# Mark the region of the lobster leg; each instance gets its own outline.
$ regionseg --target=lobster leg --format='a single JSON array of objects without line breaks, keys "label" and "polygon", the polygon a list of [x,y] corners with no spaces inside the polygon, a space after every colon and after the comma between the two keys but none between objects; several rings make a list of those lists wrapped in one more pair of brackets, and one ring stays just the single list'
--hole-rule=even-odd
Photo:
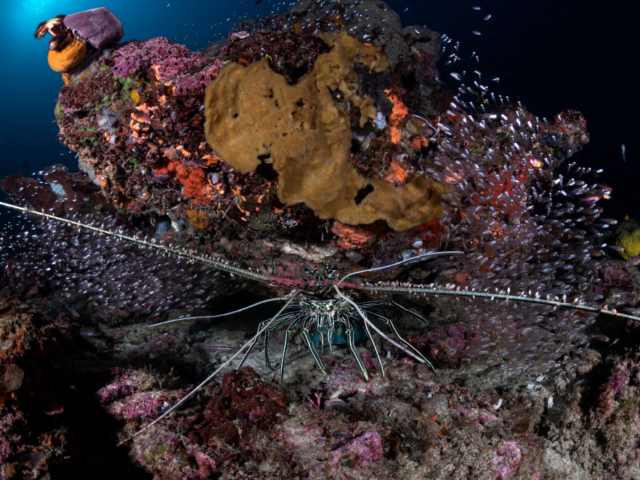
[{"label": "lobster leg", "polygon": [[347,325],[346,333],[348,345],[356,361],[361,372],[367,383],[370,381],[367,371],[363,364],[360,356],[355,346],[354,339],[354,333],[353,326],[347,317],[346,321]]},{"label": "lobster leg", "polygon": [[[364,322],[364,326],[367,336],[369,339],[373,347],[377,362],[380,369],[382,378],[386,377],[385,376],[384,368],[380,357],[379,352],[371,334],[368,323]],[[366,314],[371,312],[368,312],[365,310]]]},{"label": "lobster leg", "polygon": [[420,319],[426,326],[430,325],[428,321],[420,315],[409,309],[392,300],[389,304],[394,307],[398,309],[402,310]]},{"label": "lobster leg", "polygon": [[295,322],[296,315],[290,314],[269,328],[265,333],[265,362],[268,368],[272,370],[274,369],[270,363],[268,351],[269,344],[270,338],[271,333],[281,326],[283,324],[293,319]]},{"label": "lobster leg", "polygon": [[315,361],[318,366],[324,375],[329,375],[321,360],[316,349],[311,341],[311,338],[309,334],[309,322],[313,319],[310,317],[308,317],[304,324],[302,334],[304,340],[310,350]]},{"label": "lobster leg", "polygon": [[282,352],[281,362],[280,369],[280,382],[282,386],[284,383],[284,369],[290,334],[294,328],[299,322],[303,318],[300,314],[294,318],[294,319],[290,326],[285,330],[284,344]]}]

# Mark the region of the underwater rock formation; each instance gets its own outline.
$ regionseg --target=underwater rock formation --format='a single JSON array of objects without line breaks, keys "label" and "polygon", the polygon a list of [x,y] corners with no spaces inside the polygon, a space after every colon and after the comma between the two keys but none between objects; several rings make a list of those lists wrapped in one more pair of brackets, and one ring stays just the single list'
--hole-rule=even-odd
[{"label": "underwater rock formation", "polygon": [[[346,272],[363,265],[385,265],[421,251],[422,245],[438,246],[444,223],[432,221],[465,208],[476,209],[481,222],[493,221],[496,207],[508,212],[507,225],[532,218],[530,190],[534,183],[551,178],[551,171],[588,140],[581,117],[568,111],[552,123],[543,122],[516,105],[490,105],[500,115],[489,113],[466,114],[449,109],[454,93],[443,90],[434,64],[439,50],[438,35],[421,27],[400,29],[396,15],[385,9],[391,32],[377,31],[375,38],[366,29],[355,36],[336,37],[334,33],[357,24],[362,4],[349,6],[349,14],[339,5],[323,20],[314,19],[314,7],[304,14],[294,8],[288,15],[249,23],[233,34],[208,58],[161,38],[117,46],[98,62],[92,76],[62,88],[56,110],[61,142],[80,154],[81,165],[100,185],[106,197],[123,210],[136,215],[169,216],[175,224],[183,224],[182,241],[202,240],[247,267],[263,268],[268,258],[278,274],[309,279],[304,267],[291,267],[297,261],[318,263],[330,259]],[[219,94],[228,103],[214,102],[213,92],[226,88],[216,80],[224,66],[228,72],[259,68],[272,71],[269,77],[255,73],[252,78],[271,78],[281,83],[283,91],[300,92],[300,104],[291,107],[308,118],[304,141],[292,134],[293,123],[279,133],[278,150],[252,153],[251,166],[236,162],[247,155],[229,150],[230,142],[246,147],[259,129],[273,121],[248,117],[241,126],[229,128],[214,120],[215,108],[251,108],[228,104],[236,97]],[[345,52],[344,43],[354,52],[377,52],[373,60],[345,56],[343,73],[327,82],[331,95],[322,100],[343,132],[329,143],[322,135],[313,143],[309,134],[318,135],[320,118],[311,117],[304,91],[310,91],[316,65]],[[331,171],[321,161],[307,178],[288,158],[300,158],[302,145],[316,153],[335,142],[322,158],[334,158]],[[468,150],[481,159],[473,169],[459,168]],[[460,184],[474,190],[440,198]],[[211,82],[212,105],[205,105],[204,90]],[[205,116],[211,117],[208,145],[204,130]],[[510,195],[518,189],[522,192],[519,201]],[[377,66],[371,70],[366,64],[372,60]],[[522,134],[532,141],[523,143]]]},{"label": "underwater rock formation", "polygon": [[[442,38],[423,27],[401,28],[397,16],[384,5],[371,2],[337,4],[325,9],[312,2],[268,18],[243,22],[225,40],[206,50],[209,58],[160,37],[143,42],[134,41],[108,49],[91,67],[70,76],[55,108],[62,143],[78,153],[81,167],[101,190],[106,203],[133,218],[150,234],[152,225],[165,225],[164,241],[192,246],[202,253],[217,253],[241,267],[283,279],[274,289],[287,294],[290,286],[373,267],[383,267],[439,247],[464,251],[461,257],[369,273],[366,281],[397,279],[418,286],[434,281],[452,288],[568,299],[569,303],[607,300],[601,291],[600,249],[592,243],[611,222],[599,219],[602,209],[594,204],[611,193],[607,186],[587,184],[589,170],[570,163],[567,173],[557,174],[561,164],[588,142],[586,123],[579,113],[565,110],[550,122],[536,117],[521,105],[499,101],[482,85],[475,91],[461,86],[459,95],[444,89],[436,66]],[[579,332],[593,321],[593,314],[554,313],[551,307],[482,304],[441,300],[435,309],[465,332],[469,345],[458,359],[484,358],[487,363],[536,355],[543,370],[553,367],[555,358],[586,343]],[[121,311],[158,312],[180,305],[200,306],[217,294],[205,289],[201,274],[192,292],[207,292],[204,300],[177,302],[154,287],[137,289],[152,267],[154,281],[171,283],[168,264],[129,269]],[[91,263],[79,261],[85,273],[74,277],[59,261],[53,266],[66,289],[118,307],[120,283],[107,267],[90,273]],[[30,181],[16,178],[4,188],[37,209],[54,212],[59,202],[46,187],[19,189]],[[102,238],[93,248],[88,237],[74,240],[79,252],[101,248],[109,259],[121,251]],[[65,201],[66,211],[77,211],[79,195]],[[110,281],[95,288],[95,279],[105,275]],[[107,261],[117,272],[122,263]],[[374,20],[364,22],[364,8]],[[565,335],[552,340],[555,330]]]},{"label": "underwater rock formation", "polygon": [[[590,184],[590,169],[563,163],[589,141],[582,115],[566,110],[549,121],[537,118],[522,105],[495,99],[484,85],[447,91],[436,65],[444,38],[423,27],[401,28],[397,15],[381,2],[302,3],[269,18],[243,21],[228,37],[200,54],[161,38],[115,46],[68,78],[55,109],[62,143],[78,153],[84,174],[70,174],[60,166],[46,170],[43,183],[14,174],[0,186],[21,204],[138,237],[146,233],[163,245],[215,255],[252,271],[277,276],[282,282],[264,286],[132,244],[49,221],[34,220],[36,230],[2,238],[3,292],[66,311],[84,339],[73,344],[104,377],[91,384],[93,400],[116,425],[111,427],[123,441],[169,408],[251,335],[255,329],[207,332],[179,324],[150,330],[144,325],[119,326],[149,314],[201,309],[241,284],[269,296],[288,294],[296,286],[314,292],[311,283],[371,267],[384,267],[432,249],[459,249],[464,255],[362,274],[370,290],[349,292],[354,298],[379,297],[374,287],[409,288],[401,303],[422,311],[438,328],[425,332],[401,314],[398,321],[410,342],[436,366],[437,374],[381,341],[386,377],[382,378],[366,345],[357,347],[372,378],[369,384],[343,348],[320,353],[330,375],[321,378],[301,346],[300,331],[293,331],[284,385],[276,387],[258,352],[242,370],[229,372],[131,443],[133,461],[158,478],[372,478],[451,478],[457,475],[545,478],[562,475],[567,464],[578,479],[632,471],[640,429],[637,421],[638,359],[617,357],[636,342],[637,328],[619,322],[604,333],[594,327],[595,314],[502,300],[413,298],[410,288],[434,282],[453,290],[596,302],[620,309],[638,302],[637,272],[606,257],[597,242],[614,221],[603,219],[597,202],[612,193],[606,185]],[[23,356],[15,340],[25,333],[51,342],[56,329],[31,327],[0,305],[0,398],[6,401],[0,413],[0,458],[17,472],[37,476],[47,454],[60,460],[67,435],[45,453],[36,446],[35,435],[19,438],[14,422],[25,395],[35,393],[50,414],[60,413],[54,391],[32,380],[47,369]],[[242,103],[240,84],[273,90]],[[289,101],[287,113],[304,117],[301,125],[273,113]],[[608,342],[613,339],[604,364],[593,348]],[[323,154],[332,168],[307,168]],[[244,116],[239,128],[223,114]],[[396,202],[391,212],[378,207],[381,201]],[[404,192],[416,186],[408,202]]]},{"label": "underwater rock formation", "polygon": [[[14,297],[6,298],[0,295],[0,478],[15,478],[21,472],[27,473],[34,478],[40,478],[48,471],[54,471],[65,463],[64,458],[67,453],[75,448],[75,440],[68,428],[59,419],[65,408],[59,401],[54,384],[53,360],[59,356],[63,343],[63,329],[50,318]],[[43,422],[43,417],[53,417],[51,422]]]}]

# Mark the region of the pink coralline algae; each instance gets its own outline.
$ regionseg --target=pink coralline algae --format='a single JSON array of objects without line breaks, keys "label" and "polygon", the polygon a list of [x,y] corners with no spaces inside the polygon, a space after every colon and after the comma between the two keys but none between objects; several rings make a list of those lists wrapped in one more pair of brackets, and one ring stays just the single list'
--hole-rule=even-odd
[{"label": "pink coralline algae", "polygon": [[7,440],[1,437],[0,438],[0,463],[4,463],[7,458],[12,454],[13,454],[13,450]]},{"label": "pink coralline algae", "polygon": [[365,468],[374,468],[379,460],[383,457],[382,439],[377,431],[368,431],[347,442],[344,447],[341,447],[332,454],[332,459],[329,464],[335,466],[339,461],[341,457],[346,451],[356,456],[356,465]]},{"label": "pink coralline algae", "polygon": [[494,456],[491,461],[491,466],[496,475],[493,480],[503,480],[510,478],[510,474],[516,469],[522,458],[522,454],[515,441],[504,441],[502,446],[496,451]]},{"label": "pink coralline algae", "polygon": [[[380,382],[367,382],[363,379],[357,366],[351,364],[347,365],[339,364],[332,368],[326,382],[326,390],[328,397],[332,398],[344,395],[351,395],[356,393],[367,394],[372,393],[381,387]],[[366,352],[360,356],[364,366],[374,377],[378,375],[376,361],[372,354]]]},{"label": "pink coralline algae", "polygon": [[639,362],[629,359],[615,365],[609,377],[603,387],[598,398],[597,406],[594,418],[594,426],[603,427],[611,418],[620,407],[618,401],[625,388],[629,385],[630,381],[633,376],[640,376],[639,367]]},{"label": "pink coralline algae", "polygon": [[166,400],[159,397],[152,393],[142,393],[129,397],[123,401],[117,401],[111,404],[107,407],[107,411],[111,414],[121,418],[128,419],[143,417],[155,416],[164,407],[169,405]]},{"label": "pink coralline algae", "polygon": [[115,417],[128,420],[143,417],[148,417],[157,415],[159,411],[178,399],[184,394],[184,390],[162,390],[148,391],[155,382],[154,378],[145,373],[128,372],[122,369],[114,369],[114,377],[112,381],[97,391],[94,396],[99,400],[101,405],[107,412]]},{"label": "pink coralline algae", "polygon": [[216,462],[208,456],[202,453],[198,453],[194,456],[199,467],[197,474],[192,477],[187,478],[201,479],[205,479],[210,478],[210,476],[216,468]]},{"label": "pink coralline algae", "polygon": [[120,77],[130,77],[139,72],[153,72],[156,80],[166,85],[173,84],[176,94],[186,94],[188,90],[196,88],[203,88],[216,78],[224,62],[204,57],[198,52],[191,52],[186,46],[174,43],[163,37],[158,37],[144,42],[132,41],[118,49],[115,55],[113,68],[114,74]]}]

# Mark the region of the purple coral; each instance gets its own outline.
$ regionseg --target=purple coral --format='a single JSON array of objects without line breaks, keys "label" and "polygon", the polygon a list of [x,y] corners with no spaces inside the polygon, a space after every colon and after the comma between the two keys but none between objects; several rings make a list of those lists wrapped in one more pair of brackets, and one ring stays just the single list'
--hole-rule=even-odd
[{"label": "purple coral", "polygon": [[199,72],[192,74],[184,74],[178,75],[174,78],[175,92],[176,94],[183,95],[189,90],[206,87],[209,83],[217,77],[221,68],[226,64],[222,60],[216,59]]},{"label": "purple coral", "polygon": [[150,70],[154,65],[158,66],[159,71],[174,71],[178,63],[178,59],[184,59],[190,57],[191,53],[187,47],[179,44],[175,44],[164,37],[157,37],[144,42],[132,41],[118,48],[113,69],[118,76],[125,77],[131,76],[136,70]]}]

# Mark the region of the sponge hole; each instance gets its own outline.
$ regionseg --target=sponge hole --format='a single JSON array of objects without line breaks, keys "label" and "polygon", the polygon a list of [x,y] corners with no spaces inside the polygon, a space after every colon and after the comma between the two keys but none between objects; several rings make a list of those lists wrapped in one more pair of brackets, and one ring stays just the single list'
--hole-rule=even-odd
[{"label": "sponge hole", "polygon": [[374,188],[370,183],[363,188],[358,191],[356,195],[354,200],[356,205],[358,205],[365,199],[367,195],[374,191]]}]

